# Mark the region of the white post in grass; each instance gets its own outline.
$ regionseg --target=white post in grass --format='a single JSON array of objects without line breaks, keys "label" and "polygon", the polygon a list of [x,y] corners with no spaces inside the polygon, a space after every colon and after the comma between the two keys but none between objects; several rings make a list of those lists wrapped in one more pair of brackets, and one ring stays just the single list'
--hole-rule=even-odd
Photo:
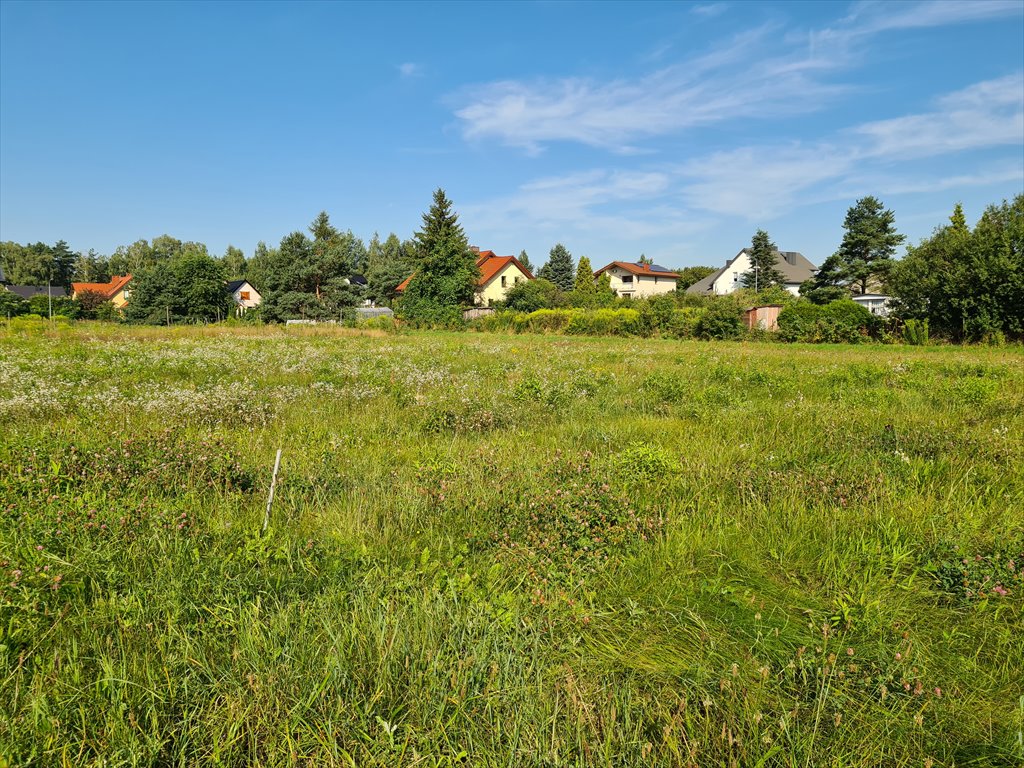
[{"label": "white post in grass", "polygon": [[282,449],[277,450],[269,494],[264,518],[262,530],[265,534],[269,525],[271,508],[274,498],[274,494],[276,485],[276,481],[281,461]]}]

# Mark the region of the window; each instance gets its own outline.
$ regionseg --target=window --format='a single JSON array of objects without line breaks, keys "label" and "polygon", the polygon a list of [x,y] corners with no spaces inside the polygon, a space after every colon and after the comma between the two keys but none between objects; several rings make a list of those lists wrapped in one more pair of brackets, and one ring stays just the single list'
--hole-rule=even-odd
[{"label": "window", "polygon": [[633,281],[633,276],[631,275],[623,275],[620,280],[624,283],[632,283]]},{"label": "window", "polygon": [[659,279],[656,275],[654,279],[655,284],[657,284]]},{"label": "window", "polygon": [[501,285],[503,288],[506,287],[507,283],[507,277],[502,275],[501,280]]},{"label": "window", "polygon": [[250,300],[250,292],[248,291],[241,291],[240,294],[240,299],[244,301],[246,301]]},{"label": "window", "polygon": [[516,284],[520,283],[521,279],[521,277],[519,276],[515,276],[514,279],[514,283]]}]

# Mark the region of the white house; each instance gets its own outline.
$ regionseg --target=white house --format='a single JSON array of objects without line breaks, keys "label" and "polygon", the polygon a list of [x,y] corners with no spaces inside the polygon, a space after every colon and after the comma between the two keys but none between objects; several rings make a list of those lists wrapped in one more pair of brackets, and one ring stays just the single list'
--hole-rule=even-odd
[{"label": "white house", "polygon": [[619,296],[639,298],[674,292],[679,275],[661,266],[619,261],[615,261],[593,273],[596,280],[602,273],[608,272],[610,279],[610,288]]},{"label": "white house", "polygon": [[258,291],[246,279],[229,281],[226,287],[227,292],[231,294],[236,305],[236,315],[243,315],[247,310],[261,305],[262,298]]},{"label": "white house", "polygon": [[889,295],[867,293],[869,294],[855,294],[850,297],[853,301],[868,309],[873,314],[884,317],[888,315],[892,299]]},{"label": "white house", "polygon": [[[687,288],[687,293],[702,295],[721,295],[732,293],[742,286],[742,276],[752,268],[749,256],[750,248],[744,248],[720,269]],[[794,295],[798,295],[800,285],[816,273],[817,267],[798,252],[776,252],[776,266],[785,278],[784,288]]]}]

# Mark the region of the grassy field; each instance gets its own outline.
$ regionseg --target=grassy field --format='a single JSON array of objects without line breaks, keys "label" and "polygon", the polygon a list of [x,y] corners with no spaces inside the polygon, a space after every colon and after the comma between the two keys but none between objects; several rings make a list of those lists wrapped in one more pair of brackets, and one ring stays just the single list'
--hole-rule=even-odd
[{"label": "grassy field", "polygon": [[[0,332],[0,765],[30,766],[1019,766],[1024,759],[1024,355],[1019,348],[824,347],[444,333],[390,335],[308,329],[136,329],[78,326],[45,337]],[[284,454],[269,530],[261,532],[274,453]]]}]

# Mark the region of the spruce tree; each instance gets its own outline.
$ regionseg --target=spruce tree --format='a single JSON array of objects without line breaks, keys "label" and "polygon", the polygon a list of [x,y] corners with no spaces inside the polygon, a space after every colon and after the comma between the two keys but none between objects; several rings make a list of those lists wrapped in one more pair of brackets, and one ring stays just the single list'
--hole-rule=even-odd
[{"label": "spruce tree", "polygon": [[767,232],[758,229],[752,239],[749,257],[751,268],[742,275],[741,282],[743,287],[762,291],[773,285],[781,285],[785,283],[785,277],[778,268],[777,263],[779,256],[777,247],[771,241]]},{"label": "spruce tree", "polygon": [[416,269],[402,298],[401,309],[406,316],[427,320],[434,319],[444,320],[453,319],[459,307],[473,304],[479,276],[475,254],[469,249],[467,239],[449,200],[441,188],[434,192],[431,209],[423,215],[423,227],[414,236],[414,247],[417,261]]},{"label": "spruce tree", "polygon": [[534,272],[534,268],[530,261],[526,251],[522,249],[518,257],[518,261],[521,263],[524,268],[532,274]]},{"label": "spruce tree", "polygon": [[551,249],[548,262],[539,271],[538,276],[548,280],[558,286],[561,290],[568,292],[573,290],[575,282],[574,268],[571,253],[559,242]]}]

